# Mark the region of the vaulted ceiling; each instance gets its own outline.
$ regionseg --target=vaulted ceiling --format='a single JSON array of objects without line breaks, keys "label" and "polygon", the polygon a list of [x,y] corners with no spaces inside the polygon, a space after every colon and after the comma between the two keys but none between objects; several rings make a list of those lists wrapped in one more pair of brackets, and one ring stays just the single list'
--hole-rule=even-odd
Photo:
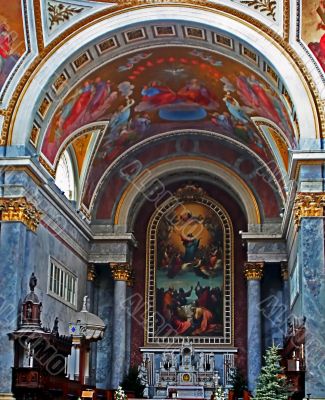
[{"label": "vaulted ceiling", "polygon": [[[114,220],[120,201],[131,182],[122,173],[134,162],[141,163],[141,172],[146,169],[153,171],[167,159],[171,164],[187,157],[189,164],[185,175],[190,176],[196,165],[206,160],[232,172],[255,198],[261,219],[276,218],[285,201],[288,183],[289,151],[301,148],[301,137],[315,138],[321,136],[322,107],[320,107],[324,77],[322,70],[322,35],[310,33],[314,28],[307,16],[311,9],[323,20],[316,4],[303,4],[303,19],[291,8],[291,19],[299,20],[302,37],[297,37],[290,23],[287,0],[265,2],[253,1],[194,2],[150,3],[71,1],[67,2],[34,0],[21,3],[17,1],[3,11],[3,32],[1,81],[2,115],[2,143],[26,146],[27,152],[37,152],[41,166],[54,177],[61,156],[67,148],[75,161],[79,190],[78,205],[90,218]],[[232,194],[236,183],[224,180],[223,184]],[[13,16],[21,13],[24,26],[16,19],[13,23]],[[16,38],[10,33],[10,26],[15,28]],[[303,44],[304,38],[317,41]],[[313,61],[315,68],[306,61],[308,57]],[[311,67],[309,71],[304,67],[304,62]]]}]

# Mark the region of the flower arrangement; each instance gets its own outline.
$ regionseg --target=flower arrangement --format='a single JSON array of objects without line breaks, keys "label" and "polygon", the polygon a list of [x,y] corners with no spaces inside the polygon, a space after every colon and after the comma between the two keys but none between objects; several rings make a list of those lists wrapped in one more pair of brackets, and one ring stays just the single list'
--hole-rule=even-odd
[{"label": "flower arrangement", "polygon": [[114,400],[127,400],[127,396],[121,386],[118,386],[117,390],[114,393]]}]

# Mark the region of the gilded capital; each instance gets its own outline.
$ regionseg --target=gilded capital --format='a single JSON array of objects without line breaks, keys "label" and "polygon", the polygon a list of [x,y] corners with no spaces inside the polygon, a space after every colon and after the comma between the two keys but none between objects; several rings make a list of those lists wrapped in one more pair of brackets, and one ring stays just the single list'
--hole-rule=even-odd
[{"label": "gilded capital", "polygon": [[294,216],[296,225],[299,227],[301,222],[301,218],[308,217],[324,217],[325,197],[325,192],[303,192],[305,193],[299,192],[296,197],[294,208]]},{"label": "gilded capital", "polygon": [[263,276],[263,272],[264,262],[246,262],[245,265],[244,273],[247,280],[261,280]]},{"label": "gilded capital", "polygon": [[91,265],[88,265],[87,272],[87,280],[93,282],[96,278],[96,270],[94,265],[93,264],[89,264]]},{"label": "gilded capital", "polygon": [[135,282],[135,277],[133,268],[130,275],[130,277],[127,282],[127,286],[129,287],[133,287]]},{"label": "gilded capital", "polygon": [[42,214],[41,212],[37,210],[35,206],[31,203],[27,201],[25,197],[17,197],[15,198],[0,198],[0,220],[7,222],[21,222],[27,226],[27,228],[34,232],[35,232],[39,224]]},{"label": "gilded capital", "polygon": [[285,260],[285,262],[281,262],[281,275],[283,280],[286,281],[287,281],[289,277],[288,268],[288,264]]},{"label": "gilded capital", "polygon": [[132,275],[132,267],[127,263],[110,263],[110,266],[114,280],[123,281],[129,282]]}]

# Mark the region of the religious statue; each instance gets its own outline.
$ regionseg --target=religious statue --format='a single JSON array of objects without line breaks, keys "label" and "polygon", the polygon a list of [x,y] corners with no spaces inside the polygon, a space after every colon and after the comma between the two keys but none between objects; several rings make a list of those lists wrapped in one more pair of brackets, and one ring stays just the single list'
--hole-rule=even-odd
[{"label": "religious statue", "polygon": [[35,275],[34,274],[33,272],[32,274],[29,281],[29,285],[31,292],[34,292],[34,288],[36,287],[37,283],[37,279]]},{"label": "religious statue", "polygon": [[148,373],[145,360],[139,365],[138,370],[138,377],[140,381],[141,385],[145,386],[144,387],[143,397],[145,398],[149,397],[148,375]]}]

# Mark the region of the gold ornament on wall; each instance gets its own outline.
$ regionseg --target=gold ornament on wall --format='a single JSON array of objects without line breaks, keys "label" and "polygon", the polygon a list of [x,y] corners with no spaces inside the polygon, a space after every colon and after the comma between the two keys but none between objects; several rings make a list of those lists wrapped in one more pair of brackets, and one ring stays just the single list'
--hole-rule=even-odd
[{"label": "gold ornament on wall", "polygon": [[308,218],[322,217],[324,216],[325,198],[325,192],[308,192],[304,193],[300,192],[296,196],[294,208],[294,214],[295,222],[299,229],[301,222],[301,218],[310,217]]},{"label": "gold ornament on wall", "polygon": [[261,280],[263,276],[263,274],[264,262],[246,262],[245,265],[244,273],[247,280]]},{"label": "gold ornament on wall", "polygon": [[95,266],[93,264],[89,264],[91,265],[88,265],[87,272],[87,280],[93,282],[95,280],[97,275],[96,272]]},{"label": "gold ornament on wall", "polygon": [[288,264],[288,262],[287,261],[283,261],[282,263],[281,261],[281,274],[283,281],[287,281],[289,277]]},{"label": "gold ornament on wall", "polygon": [[19,197],[15,198],[0,198],[0,220],[4,222],[21,222],[27,226],[31,231],[35,232],[39,224],[42,213],[36,209],[36,207],[31,203],[27,201],[25,197]]},{"label": "gold ornament on wall", "polygon": [[120,281],[124,281],[129,282],[132,276],[132,267],[127,263],[110,263],[110,266],[114,280]]}]

